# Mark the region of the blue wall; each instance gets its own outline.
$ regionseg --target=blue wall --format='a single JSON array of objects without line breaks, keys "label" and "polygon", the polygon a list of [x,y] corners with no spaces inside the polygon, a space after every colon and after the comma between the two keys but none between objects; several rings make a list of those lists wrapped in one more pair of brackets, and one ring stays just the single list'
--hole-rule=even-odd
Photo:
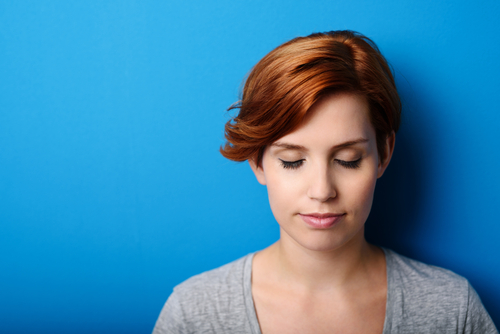
[{"label": "blue wall", "polygon": [[498,95],[500,90],[499,1],[442,1],[245,1],[13,1],[1,0],[0,7],[0,322],[3,333],[149,333],[172,287],[192,275],[216,267],[276,241],[279,231],[268,206],[266,190],[255,181],[248,166],[224,160],[217,151],[223,140],[223,126],[230,115],[224,109],[237,100],[240,83],[253,65],[271,49],[291,38],[313,32],[337,29],[355,29],[374,39],[395,70],[404,103],[404,116],[393,162],[378,187],[375,206],[368,223],[368,239],[420,260],[448,268],[470,279],[496,323],[500,325],[500,253],[498,208],[500,204],[499,108]]}]

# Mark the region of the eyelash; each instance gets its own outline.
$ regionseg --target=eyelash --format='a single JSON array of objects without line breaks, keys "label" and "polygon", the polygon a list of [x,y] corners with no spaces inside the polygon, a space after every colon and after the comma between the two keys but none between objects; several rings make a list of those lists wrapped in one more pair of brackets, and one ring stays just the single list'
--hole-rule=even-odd
[{"label": "eyelash", "polygon": [[358,159],[353,161],[347,161],[335,159],[335,161],[341,165],[342,166],[349,169],[356,169],[360,167],[361,158]]},{"label": "eyelash", "polygon": [[280,159],[282,166],[285,169],[296,169],[300,167],[302,165],[304,160],[303,159],[295,161],[288,161],[282,160]]},{"label": "eyelash", "polygon": [[[335,161],[341,165],[343,167],[349,169],[355,169],[359,168],[361,160],[361,158],[358,159],[353,161],[347,161],[335,159]],[[280,159],[283,168],[286,169],[297,169],[302,165],[304,160],[303,159],[295,161],[288,161],[282,160]]]}]

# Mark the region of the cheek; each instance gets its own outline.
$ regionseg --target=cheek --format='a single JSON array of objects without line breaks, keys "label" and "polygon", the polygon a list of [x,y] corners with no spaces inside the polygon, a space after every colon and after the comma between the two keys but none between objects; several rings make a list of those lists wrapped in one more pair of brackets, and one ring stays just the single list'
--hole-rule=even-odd
[{"label": "cheek", "polygon": [[367,173],[366,175],[354,177],[346,181],[343,188],[345,192],[344,193],[347,201],[348,199],[351,208],[357,212],[362,213],[367,216],[371,209],[375,187],[377,178],[375,173]]},{"label": "cheek", "polygon": [[275,179],[273,182],[267,184],[267,188],[269,200],[272,209],[280,207],[289,200],[289,193],[290,187],[284,183],[278,182],[277,183]]},{"label": "cheek", "polygon": [[278,175],[272,175],[271,178],[268,178],[267,188],[270,206],[276,219],[286,214],[296,203],[298,199],[300,188],[299,184],[297,184],[297,179],[293,179],[281,177]]}]

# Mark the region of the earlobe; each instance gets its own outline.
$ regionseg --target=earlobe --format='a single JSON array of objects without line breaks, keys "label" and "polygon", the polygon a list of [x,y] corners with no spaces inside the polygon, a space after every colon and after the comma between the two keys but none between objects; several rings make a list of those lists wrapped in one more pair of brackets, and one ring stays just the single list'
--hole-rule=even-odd
[{"label": "earlobe", "polygon": [[259,183],[263,185],[266,185],[266,181],[262,165],[258,166],[255,160],[255,159],[252,158],[248,160],[248,161],[252,170],[254,173]]},{"label": "earlobe", "polygon": [[386,137],[385,149],[385,153],[383,157],[381,157],[379,161],[378,168],[377,178],[380,178],[384,173],[389,164],[390,160],[391,160],[395,145],[395,135],[394,130],[391,134]]}]

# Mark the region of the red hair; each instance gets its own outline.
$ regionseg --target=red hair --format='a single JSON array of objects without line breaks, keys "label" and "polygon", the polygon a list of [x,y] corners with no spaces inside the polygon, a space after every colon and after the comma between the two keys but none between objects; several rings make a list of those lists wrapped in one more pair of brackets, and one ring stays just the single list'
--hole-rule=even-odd
[{"label": "red hair", "polygon": [[260,165],[265,148],[280,138],[292,132],[301,125],[312,105],[325,95],[341,92],[357,93],[365,97],[369,105],[371,122],[375,130],[379,156],[385,156],[385,141],[387,137],[398,130],[400,121],[401,104],[392,73],[386,61],[373,41],[358,33],[351,31],[331,31],[292,39],[273,50],[257,63],[250,73],[245,83],[241,100],[228,109],[239,108],[239,113],[225,124],[225,137],[227,142],[220,150],[223,156],[234,161],[244,161],[248,159],[256,159],[256,164]]}]

